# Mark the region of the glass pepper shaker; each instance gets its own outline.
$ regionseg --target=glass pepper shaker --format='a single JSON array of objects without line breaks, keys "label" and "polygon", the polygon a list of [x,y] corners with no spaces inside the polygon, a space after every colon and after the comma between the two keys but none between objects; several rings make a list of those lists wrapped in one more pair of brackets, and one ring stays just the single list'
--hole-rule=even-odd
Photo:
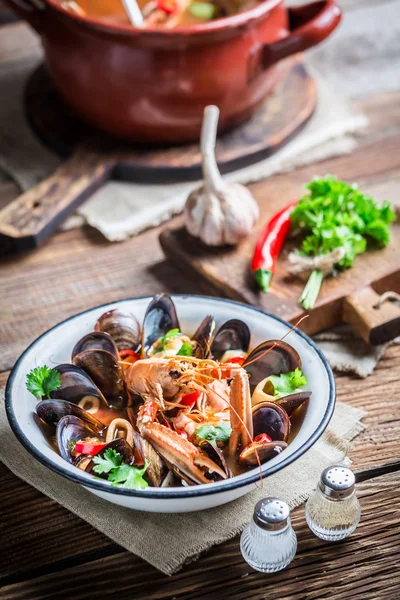
[{"label": "glass pepper shaker", "polygon": [[295,556],[297,547],[297,538],[290,522],[290,511],[288,505],[283,501],[276,498],[266,498],[256,503],[252,521],[245,529],[241,535],[240,546],[244,560],[255,570],[266,573],[273,573],[286,568]]},{"label": "glass pepper shaker", "polygon": [[336,541],[346,538],[355,530],[359,522],[361,513],[360,505],[355,492],[355,476],[349,468],[341,465],[337,465],[326,468],[322,473],[320,481],[315,492],[307,501],[305,514],[307,523],[312,532],[319,538],[329,541]]}]

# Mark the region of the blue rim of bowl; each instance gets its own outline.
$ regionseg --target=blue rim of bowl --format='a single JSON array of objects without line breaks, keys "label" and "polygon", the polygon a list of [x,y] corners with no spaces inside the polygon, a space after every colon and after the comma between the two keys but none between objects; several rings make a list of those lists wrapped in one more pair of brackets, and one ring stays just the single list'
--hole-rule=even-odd
[{"label": "blue rim of bowl", "polygon": [[[69,322],[92,311],[126,302],[151,299],[150,295],[140,297],[123,299],[90,308],[64,320],[37,337],[21,355],[13,367],[7,382],[5,394],[5,402],[7,418],[14,434],[27,451],[41,463],[58,474],[83,486],[111,494],[143,498],[162,499],[171,499],[197,497],[218,493],[246,486],[259,480],[260,476],[259,470],[239,480],[236,476],[219,484],[212,483],[202,489],[196,486],[162,491],[159,487],[156,491],[151,488],[138,491],[116,487],[107,482],[94,478],[93,480],[83,478],[79,474],[75,475],[55,464],[37,449],[26,436],[21,429],[13,409],[11,397],[11,390],[20,365],[24,357],[37,342],[49,333]],[[267,477],[289,465],[302,456],[320,437],[328,425],[334,410],[336,395],[336,387],[332,371],[326,358],[316,344],[304,333],[296,327],[295,332],[305,340],[310,347],[317,353],[325,368],[329,382],[329,395],[328,404],[324,415],[314,432],[295,452],[272,467],[265,466],[262,470],[263,477]],[[189,299],[194,298],[220,302],[245,308],[257,312],[291,328],[291,324],[281,318],[255,307],[239,302],[227,299],[200,295],[178,294],[172,294],[171,298]]]}]

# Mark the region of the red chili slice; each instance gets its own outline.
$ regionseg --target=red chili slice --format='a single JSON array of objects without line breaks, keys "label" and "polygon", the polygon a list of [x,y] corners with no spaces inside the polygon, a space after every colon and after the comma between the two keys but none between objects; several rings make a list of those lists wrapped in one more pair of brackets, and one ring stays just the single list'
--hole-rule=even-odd
[{"label": "red chili slice", "polygon": [[181,397],[179,401],[179,404],[190,407],[191,406],[198,400],[202,392],[198,391],[194,391],[194,392],[186,394]]},{"label": "red chili slice", "polygon": [[130,349],[122,349],[124,350],[120,350],[119,353],[121,358],[125,358],[129,356],[131,356],[138,360],[140,359],[140,355],[136,352]]},{"label": "red chili slice", "polygon": [[95,456],[108,444],[103,442],[81,442],[77,441],[75,447],[75,452],[79,454],[85,454]]},{"label": "red chili slice", "polygon": [[267,443],[272,441],[272,438],[265,433],[262,433],[253,438],[253,442],[260,443]]},{"label": "red chili slice", "polygon": [[238,356],[231,358],[226,362],[229,363],[240,364],[240,365],[244,363],[245,359],[245,357],[241,356]]},{"label": "red chili slice", "polygon": [[183,430],[175,430],[177,434],[186,439],[188,439],[188,437],[187,433]]},{"label": "red chili slice", "polygon": [[177,12],[178,8],[178,3],[174,0],[157,0],[157,8],[158,8],[168,14],[173,14]]}]

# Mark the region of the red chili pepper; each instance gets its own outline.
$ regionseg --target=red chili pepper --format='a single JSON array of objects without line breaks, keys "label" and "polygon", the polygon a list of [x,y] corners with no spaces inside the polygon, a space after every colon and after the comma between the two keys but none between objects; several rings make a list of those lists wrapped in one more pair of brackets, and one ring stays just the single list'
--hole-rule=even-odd
[{"label": "red chili pepper", "polygon": [[157,0],[157,8],[163,11],[168,14],[174,14],[178,9],[178,3],[174,0]]},{"label": "red chili pepper", "polygon": [[103,442],[81,442],[77,441],[75,447],[75,451],[79,454],[85,454],[94,456],[98,454],[107,444]]},{"label": "red chili pepper", "polygon": [[245,357],[241,356],[238,356],[231,358],[226,362],[229,363],[240,364],[240,365],[244,363],[245,359]]},{"label": "red chili pepper", "polygon": [[201,394],[201,392],[199,391],[194,391],[194,392],[186,394],[181,397],[179,401],[179,404],[190,407],[191,406],[197,401]]},{"label": "red chili pepper", "polygon": [[129,356],[131,356],[137,360],[141,359],[140,358],[139,354],[136,352],[130,349],[122,349],[124,350],[120,350],[119,353],[121,358],[125,358]]},{"label": "red chili pepper", "polygon": [[254,253],[251,265],[251,270],[252,274],[262,291],[267,292],[273,274],[275,270],[276,261],[282,246],[290,230],[291,225],[290,216],[297,202],[292,202],[273,216],[264,228],[257,242]]},{"label": "red chili pepper", "polygon": [[175,430],[177,434],[186,439],[188,439],[188,437],[187,433],[183,430]]},{"label": "red chili pepper", "polygon": [[258,435],[253,439],[253,442],[260,443],[264,443],[271,442],[272,440],[272,438],[265,433],[262,433]]}]

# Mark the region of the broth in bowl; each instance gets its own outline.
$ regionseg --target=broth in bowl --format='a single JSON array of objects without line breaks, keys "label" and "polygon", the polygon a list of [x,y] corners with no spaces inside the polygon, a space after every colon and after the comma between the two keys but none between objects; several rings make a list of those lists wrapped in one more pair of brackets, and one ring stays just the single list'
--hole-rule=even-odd
[{"label": "broth in bowl", "polygon": [[[144,27],[172,28],[189,26],[208,22],[217,19],[233,15],[255,7],[259,2],[255,0],[137,0],[144,19]],[[129,25],[130,21],[121,0],[105,0],[100,3],[95,0],[60,0],[60,5],[65,9],[77,15],[99,19],[111,24]]]}]

